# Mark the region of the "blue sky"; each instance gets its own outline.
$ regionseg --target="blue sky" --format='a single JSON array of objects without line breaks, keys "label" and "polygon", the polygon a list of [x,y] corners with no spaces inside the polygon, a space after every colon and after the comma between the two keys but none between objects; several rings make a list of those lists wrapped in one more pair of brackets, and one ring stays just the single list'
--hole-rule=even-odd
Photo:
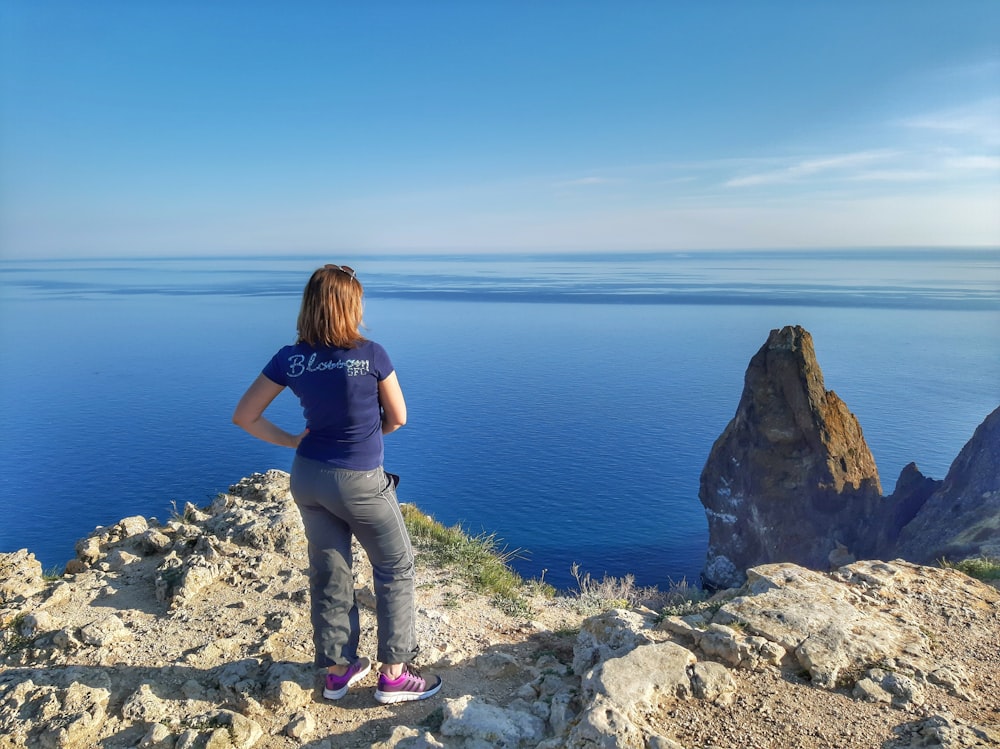
[{"label": "blue sky", "polygon": [[0,258],[350,252],[588,251],[879,246],[1000,246],[1000,3],[993,0],[788,2],[498,2],[409,0],[405,2],[0,1]]}]

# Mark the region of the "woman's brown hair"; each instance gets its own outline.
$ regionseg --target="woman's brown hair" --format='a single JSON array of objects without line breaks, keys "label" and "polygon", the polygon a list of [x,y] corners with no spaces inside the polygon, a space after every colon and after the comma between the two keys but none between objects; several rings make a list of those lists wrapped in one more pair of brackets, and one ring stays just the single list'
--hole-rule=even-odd
[{"label": "woman's brown hair", "polygon": [[328,346],[352,348],[366,339],[358,332],[362,322],[363,308],[362,304],[363,288],[353,269],[346,266],[328,264],[314,271],[305,288],[297,323],[298,342],[315,347]]}]

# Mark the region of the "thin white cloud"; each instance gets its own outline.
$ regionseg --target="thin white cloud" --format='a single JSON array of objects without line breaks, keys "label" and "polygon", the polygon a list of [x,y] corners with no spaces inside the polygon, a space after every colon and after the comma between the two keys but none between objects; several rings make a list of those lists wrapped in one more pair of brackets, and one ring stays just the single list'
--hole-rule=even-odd
[{"label": "thin white cloud", "polygon": [[946,166],[957,169],[995,171],[1000,169],[1000,156],[972,155],[957,157],[948,159],[944,162]]},{"label": "thin white cloud", "polygon": [[608,178],[595,176],[585,177],[557,182],[554,186],[562,188],[583,187],[614,183],[620,181]]},{"label": "thin white cloud", "polygon": [[904,127],[955,136],[970,137],[991,145],[1000,145],[1000,97],[992,97],[961,107],[933,112],[905,119],[901,123]]},{"label": "thin white cloud", "polygon": [[872,197],[849,195],[816,199],[807,195],[769,202],[741,201],[726,203],[708,202],[692,205],[604,205],[585,214],[559,215],[546,210],[523,214],[514,222],[508,214],[479,213],[456,223],[452,218],[431,217],[430,223],[389,221],[383,223],[387,233],[378,238],[381,245],[433,247],[444,230],[455,245],[473,247],[481,245],[483,235],[491,237],[496,246],[530,249],[597,250],[611,247],[634,250],[725,248],[798,248],[832,246],[996,246],[1000,240],[1000,217],[996,214],[991,196],[978,191],[961,191],[953,193]]},{"label": "thin white cloud", "polygon": [[937,176],[935,172],[928,170],[908,169],[885,169],[883,170],[873,170],[861,172],[848,178],[850,181],[867,182],[909,182],[924,181],[932,179]]},{"label": "thin white cloud", "polygon": [[696,177],[689,175],[685,176],[680,176],[667,179],[658,180],[656,184],[664,185],[687,184],[696,181]]},{"label": "thin white cloud", "polygon": [[891,151],[878,150],[859,152],[805,160],[784,168],[730,179],[724,183],[726,187],[737,188],[795,182],[804,178],[827,172],[850,169],[891,158],[897,154]]}]

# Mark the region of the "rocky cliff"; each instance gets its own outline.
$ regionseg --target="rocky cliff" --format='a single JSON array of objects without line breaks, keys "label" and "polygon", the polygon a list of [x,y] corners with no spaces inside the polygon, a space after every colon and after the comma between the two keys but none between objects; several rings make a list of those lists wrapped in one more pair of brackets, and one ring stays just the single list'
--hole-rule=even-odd
[{"label": "rocky cliff", "polygon": [[736,414],[714,445],[701,475],[699,496],[706,509],[709,527],[709,546],[704,576],[708,584],[722,588],[743,583],[746,568],[763,563],[788,561],[819,569],[827,569],[829,556],[841,546],[857,550],[861,558],[871,554],[874,540],[868,520],[881,510],[881,488],[876,466],[856,418],[834,392],[826,390],[810,334],[799,326],[773,330],[765,344],[750,361]]},{"label": "rocky cliff", "polygon": [[943,482],[937,482],[932,493],[924,500],[912,519],[902,527],[896,545],[896,554],[904,558],[923,563],[938,561],[942,558],[959,559],[981,554],[1000,558],[1000,407],[986,418],[952,464]]},{"label": "rocky cliff", "polygon": [[710,587],[727,587],[743,583],[747,568],[773,562],[791,562],[819,570],[831,569],[855,559],[900,557],[925,564],[945,556],[955,560],[982,553],[995,553],[1000,547],[1000,408],[988,417],[953,465],[944,483],[926,478],[912,463],[903,470],[892,496],[882,497],[878,471],[857,419],[835,392],[826,390],[810,334],[798,325],[771,331],[767,341],[750,361],[736,414],[713,446],[701,476],[699,496],[707,514],[710,542],[703,577]]},{"label": "rocky cliff", "polygon": [[[140,517],[127,518],[80,541],[67,573],[49,580],[28,551],[0,555],[0,749],[289,749],[431,748],[572,749],[626,748],[902,749],[1000,746],[1000,694],[994,684],[1000,668],[1000,592],[957,571],[904,563],[858,562],[825,575],[788,563],[751,568],[747,585],[664,617],[659,599],[595,613],[576,596],[531,597],[530,612],[505,613],[418,550],[417,626],[423,667],[444,676],[443,693],[430,701],[386,706],[373,701],[373,674],[337,703],[324,700],[312,665],[303,533],[284,472],[272,471],[244,479],[207,507],[190,506],[164,524]],[[374,654],[374,617],[370,568],[356,548],[354,593],[361,609],[363,653]]]}]

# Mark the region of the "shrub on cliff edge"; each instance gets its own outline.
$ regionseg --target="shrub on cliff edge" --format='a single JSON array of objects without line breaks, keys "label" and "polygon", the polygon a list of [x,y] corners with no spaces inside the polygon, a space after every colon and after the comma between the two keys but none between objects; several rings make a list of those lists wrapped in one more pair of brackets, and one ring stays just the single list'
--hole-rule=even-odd
[{"label": "shrub on cliff edge", "polygon": [[511,615],[531,615],[525,595],[526,590],[550,595],[555,591],[540,581],[526,582],[509,567],[509,562],[518,556],[519,551],[500,548],[495,534],[468,535],[460,526],[446,527],[410,504],[400,506],[412,541],[435,562],[456,572],[473,590],[489,595],[497,608]]},{"label": "shrub on cliff edge", "polygon": [[991,581],[1000,580],[1000,558],[989,557],[985,556],[969,558],[956,563],[952,563],[945,559],[941,561],[941,566],[958,570],[974,578],[984,581]]}]

